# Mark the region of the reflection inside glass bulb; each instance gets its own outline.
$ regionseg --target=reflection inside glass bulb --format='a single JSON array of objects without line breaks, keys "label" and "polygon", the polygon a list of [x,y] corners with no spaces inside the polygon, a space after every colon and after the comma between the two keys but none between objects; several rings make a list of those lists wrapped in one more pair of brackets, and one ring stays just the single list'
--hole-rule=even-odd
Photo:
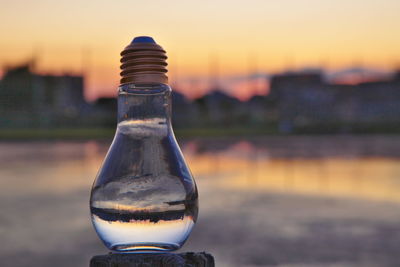
[{"label": "reflection inside glass bulb", "polygon": [[154,117],[146,119],[133,119],[119,122],[115,138],[92,190],[91,199],[91,207],[92,221],[98,234],[108,248],[118,251],[145,250],[174,250],[180,248],[187,238],[193,227],[197,217],[197,191],[193,180],[169,127],[168,122],[165,118]]},{"label": "reflection inside glass bulb", "polygon": [[92,219],[97,231],[101,233],[104,240],[106,240],[107,245],[110,249],[119,251],[126,250],[171,250],[179,248],[181,243],[186,239],[194,224],[193,217],[185,215],[183,210],[166,213],[159,213],[139,212],[128,213],[114,212],[110,210],[95,210],[92,210]]}]

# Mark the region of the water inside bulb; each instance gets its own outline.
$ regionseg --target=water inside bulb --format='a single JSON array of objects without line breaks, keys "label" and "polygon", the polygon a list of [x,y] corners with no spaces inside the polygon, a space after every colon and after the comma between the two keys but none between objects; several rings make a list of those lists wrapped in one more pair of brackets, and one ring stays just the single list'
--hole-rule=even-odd
[{"label": "water inside bulb", "polygon": [[165,85],[141,86],[121,86],[118,100],[118,111],[119,121],[114,139],[92,188],[90,206],[93,224],[99,236],[108,248],[115,251],[156,250],[174,250],[180,248],[188,237],[197,219],[198,205],[198,197],[196,185],[173,134],[170,117],[170,87]]}]

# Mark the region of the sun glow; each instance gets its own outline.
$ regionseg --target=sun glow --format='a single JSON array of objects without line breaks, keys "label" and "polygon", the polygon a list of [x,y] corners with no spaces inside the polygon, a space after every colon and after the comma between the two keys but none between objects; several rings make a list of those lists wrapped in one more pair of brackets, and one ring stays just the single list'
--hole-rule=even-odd
[{"label": "sun glow", "polygon": [[[195,96],[210,88],[210,77],[222,80],[229,76],[246,75],[256,72],[271,73],[310,66],[318,66],[331,69],[360,65],[391,69],[396,68],[400,58],[400,36],[398,32],[400,18],[397,13],[400,8],[400,2],[395,0],[373,1],[320,1],[314,0],[252,1],[203,1],[199,2],[163,1],[138,2],[120,1],[99,4],[95,1],[60,1],[54,2],[43,0],[25,3],[22,9],[19,1],[8,1],[2,4],[0,30],[2,35],[0,58],[2,66],[19,64],[34,58],[36,71],[43,73],[84,73],[86,77],[86,96],[91,99],[101,95],[115,95],[119,77],[119,54],[135,35],[151,35],[167,50],[169,57],[169,72],[170,82],[176,84],[183,92]],[[244,98],[261,90],[244,85],[234,88],[232,93]],[[183,83],[188,79],[197,79],[197,83]],[[206,83],[204,87],[197,84]]]}]

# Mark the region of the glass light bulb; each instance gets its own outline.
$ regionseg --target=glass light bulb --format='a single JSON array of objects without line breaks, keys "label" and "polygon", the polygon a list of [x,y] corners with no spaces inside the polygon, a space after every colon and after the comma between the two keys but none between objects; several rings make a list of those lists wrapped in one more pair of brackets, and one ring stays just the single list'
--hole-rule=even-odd
[{"label": "glass light bulb", "polygon": [[[127,81],[119,86],[118,103],[118,124],[115,137],[92,187],[90,202],[91,217],[94,227],[100,238],[109,249],[116,251],[155,250],[174,250],[180,248],[188,237],[196,221],[198,212],[198,195],[196,185],[175,138],[171,124],[171,89],[167,84],[151,81],[157,74],[156,63],[152,74],[145,79],[139,70],[148,71],[143,62],[149,63],[152,53],[148,47],[144,54],[144,48],[135,49],[135,39],[122,53],[122,80]],[[136,70],[130,72],[124,68],[124,55],[127,61],[132,61],[135,57],[136,63],[130,63]],[[144,57],[131,56],[141,52]],[[147,42],[137,42],[141,48]],[[130,47],[132,53],[123,53]]]}]

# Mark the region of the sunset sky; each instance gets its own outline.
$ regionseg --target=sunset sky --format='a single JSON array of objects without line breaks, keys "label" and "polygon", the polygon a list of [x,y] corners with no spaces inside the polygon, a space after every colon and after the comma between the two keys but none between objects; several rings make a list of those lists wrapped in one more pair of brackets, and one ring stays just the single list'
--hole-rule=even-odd
[{"label": "sunset sky", "polygon": [[200,94],[209,87],[207,83],[209,74],[217,75],[220,80],[233,81],[234,94],[244,97],[263,89],[249,86],[237,86],[245,82],[240,78],[252,73],[274,73],[285,70],[320,66],[332,70],[358,66],[388,70],[396,68],[400,60],[400,1],[396,0],[302,0],[190,1],[177,0],[125,1],[121,0],[113,1],[42,0],[38,1],[2,0],[0,11],[0,63],[2,67],[23,63],[33,57],[37,59],[35,70],[44,73],[79,73],[83,71],[87,74],[87,96],[90,100],[97,96],[115,94],[119,76],[119,53],[136,35],[150,35],[166,49],[169,57],[170,82],[191,97]]}]

